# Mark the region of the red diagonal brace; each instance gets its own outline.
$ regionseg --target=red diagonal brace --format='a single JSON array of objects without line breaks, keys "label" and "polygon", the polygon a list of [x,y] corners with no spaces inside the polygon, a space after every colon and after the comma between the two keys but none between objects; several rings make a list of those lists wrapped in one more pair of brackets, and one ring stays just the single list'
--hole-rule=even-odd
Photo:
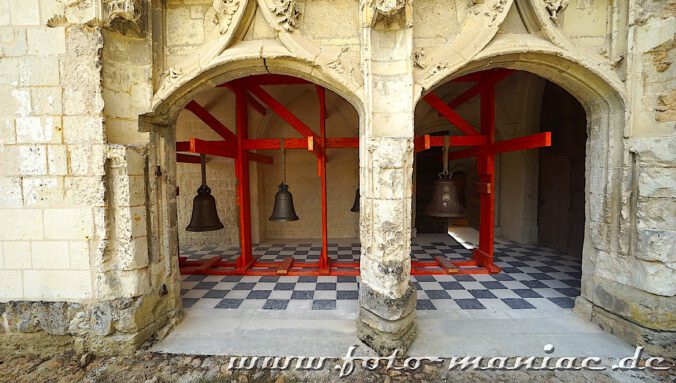
[{"label": "red diagonal brace", "polygon": [[424,100],[431,106],[435,109],[445,118],[455,126],[463,133],[467,135],[480,135],[480,133],[475,129],[466,121],[451,108],[447,105],[438,97],[434,93],[430,93],[424,97]]},{"label": "red diagonal brace", "polygon": [[223,138],[228,141],[232,143],[236,142],[236,135],[233,133],[204,108],[195,101],[191,101],[184,107],[193,113],[213,130]]},{"label": "red diagonal brace", "polygon": [[281,118],[287,122],[287,123],[304,137],[315,136],[314,132],[291,112],[269,94],[257,85],[250,85],[247,89],[266,105],[276,114]]},{"label": "red diagonal brace", "polygon": [[451,108],[456,108],[462,104],[479,95],[486,87],[491,86],[502,80],[507,77],[513,73],[513,71],[508,69],[501,69],[490,72],[487,76],[484,76],[484,79],[477,84],[471,87],[447,104]]},{"label": "red diagonal brace", "polygon": [[[247,93],[246,96],[248,105],[252,107],[255,111],[262,115],[266,115],[267,111],[265,107],[258,102],[253,96]],[[223,84],[219,85],[219,87],[224,87],[230,90],[230,91],[234,92],[234,89],[231,83],[225,83]]]}]

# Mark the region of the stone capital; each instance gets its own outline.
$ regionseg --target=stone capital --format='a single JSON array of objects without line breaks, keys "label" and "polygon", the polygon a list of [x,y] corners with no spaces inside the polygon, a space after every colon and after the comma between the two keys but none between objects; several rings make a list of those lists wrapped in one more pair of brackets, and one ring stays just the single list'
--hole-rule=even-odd
[{"label": "stone capital", "polygon": [[389,27],[392,22],[396,20],[400,26],[411,27],[413,18],[412,4],[413,0],[363,0],[361,5],[363,13],[364,26],[369,27],[374,27],[382,19]]}]

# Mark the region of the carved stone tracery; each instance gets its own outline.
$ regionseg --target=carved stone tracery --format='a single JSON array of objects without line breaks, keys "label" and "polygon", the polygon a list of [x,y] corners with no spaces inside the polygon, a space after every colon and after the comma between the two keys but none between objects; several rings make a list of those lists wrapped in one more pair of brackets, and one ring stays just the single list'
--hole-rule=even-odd
[{"label": "carved stone tracery", "polygon": [[141,36],[145,35],[144,5],[142,0],[103,0],[103,6],[102,23],[105,28],[116,31],[125,35]]},{"label": "carved stone tracery", "polygon": [[291,32],[297,29],[298,20],[301,14],[297,1],[298,0],[276,0],[270,8],[273,13],[277,18],[278,25],[287,32]]},{"label": "carved stone tracery", "polygon": [[558,15],[566,9],[569,3],[569,0],[544,0],[546,8],[550,18],[554,23],[558,23]]},{"label": "carved stone tracery", "polygon": [[412,4],[412,0],[364,0],[362,4],[364,15],[364,21],[367,26],[374,27],[379,20],[385,20],[388,24],[395,19],[403,20],[403,24],[407,27],[412,26],[412,19],[413,15]]},{"label": "carved stone tracery", "polygon": [[220,34],[225,34],[229,29],[230,25],[232,22],[233,17],[239,8],[240,4],[240,0],[214,0],[212,5],[215,11],[215,18],[214,22],[219,25],[219,30]]}]

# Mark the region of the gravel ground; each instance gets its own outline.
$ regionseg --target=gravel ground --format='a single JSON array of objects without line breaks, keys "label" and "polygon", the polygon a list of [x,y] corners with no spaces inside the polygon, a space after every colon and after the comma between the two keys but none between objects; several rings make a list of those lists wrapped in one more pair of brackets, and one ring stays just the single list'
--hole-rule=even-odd
[{"label": "gravel ground", "polygon": [[49,356],[27,355],[0,355],[0,383],[71,382],[134,382],[148,383],[171,382],[234,382],[238,383],[271,382],[277,383],[298,382],[484,382],[586,382],[593,383],[620,382],[676,382],[674,371],[651,373],[635,371],[539,371],[535,372],[515,371],[447,371],[439,366],[427,365],[415,371],[402,371],[379,369],[370,372],[357,365],[353,374],[346,378],[340,378],[333,368],[339,361],[335,359],[328,360],[324,369],[319,371],[265,371],[257,370],[242,372],[228,370],[229,357],[169,355],[140,351],[134,355],[113,357],[98,357],[91,354],[79,355],[71,351]]}]

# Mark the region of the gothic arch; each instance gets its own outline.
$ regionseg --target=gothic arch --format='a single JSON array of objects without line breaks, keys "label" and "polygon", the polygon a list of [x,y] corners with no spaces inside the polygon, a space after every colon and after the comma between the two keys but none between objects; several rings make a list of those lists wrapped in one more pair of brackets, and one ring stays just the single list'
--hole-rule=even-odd
[{"label": "gothic arch", "polygon": [[620,217],[626,214],[621,212],[623,186],[621,182],[622,168],[625,163],[623,153],[625,128],[627,120],[627,113],[621,81],[613,75],[604,74],[594,61],[578,57],[575,53],[557,48],[542,40],[520,41],[513,38],[498,38],[466,65],[456,71],[437,77],[419,92],[418,99],[450,80],[470,73],[495,68],[517,69],[535,74],[560,86],[576,98],[583,107],[587,116],[587,121],[585,213],[585,228],[583,254],[582,296],[593,302],[595,284],[594,279],[597,254],[615,251],[624,244],[612,241],[625,224]]}]

